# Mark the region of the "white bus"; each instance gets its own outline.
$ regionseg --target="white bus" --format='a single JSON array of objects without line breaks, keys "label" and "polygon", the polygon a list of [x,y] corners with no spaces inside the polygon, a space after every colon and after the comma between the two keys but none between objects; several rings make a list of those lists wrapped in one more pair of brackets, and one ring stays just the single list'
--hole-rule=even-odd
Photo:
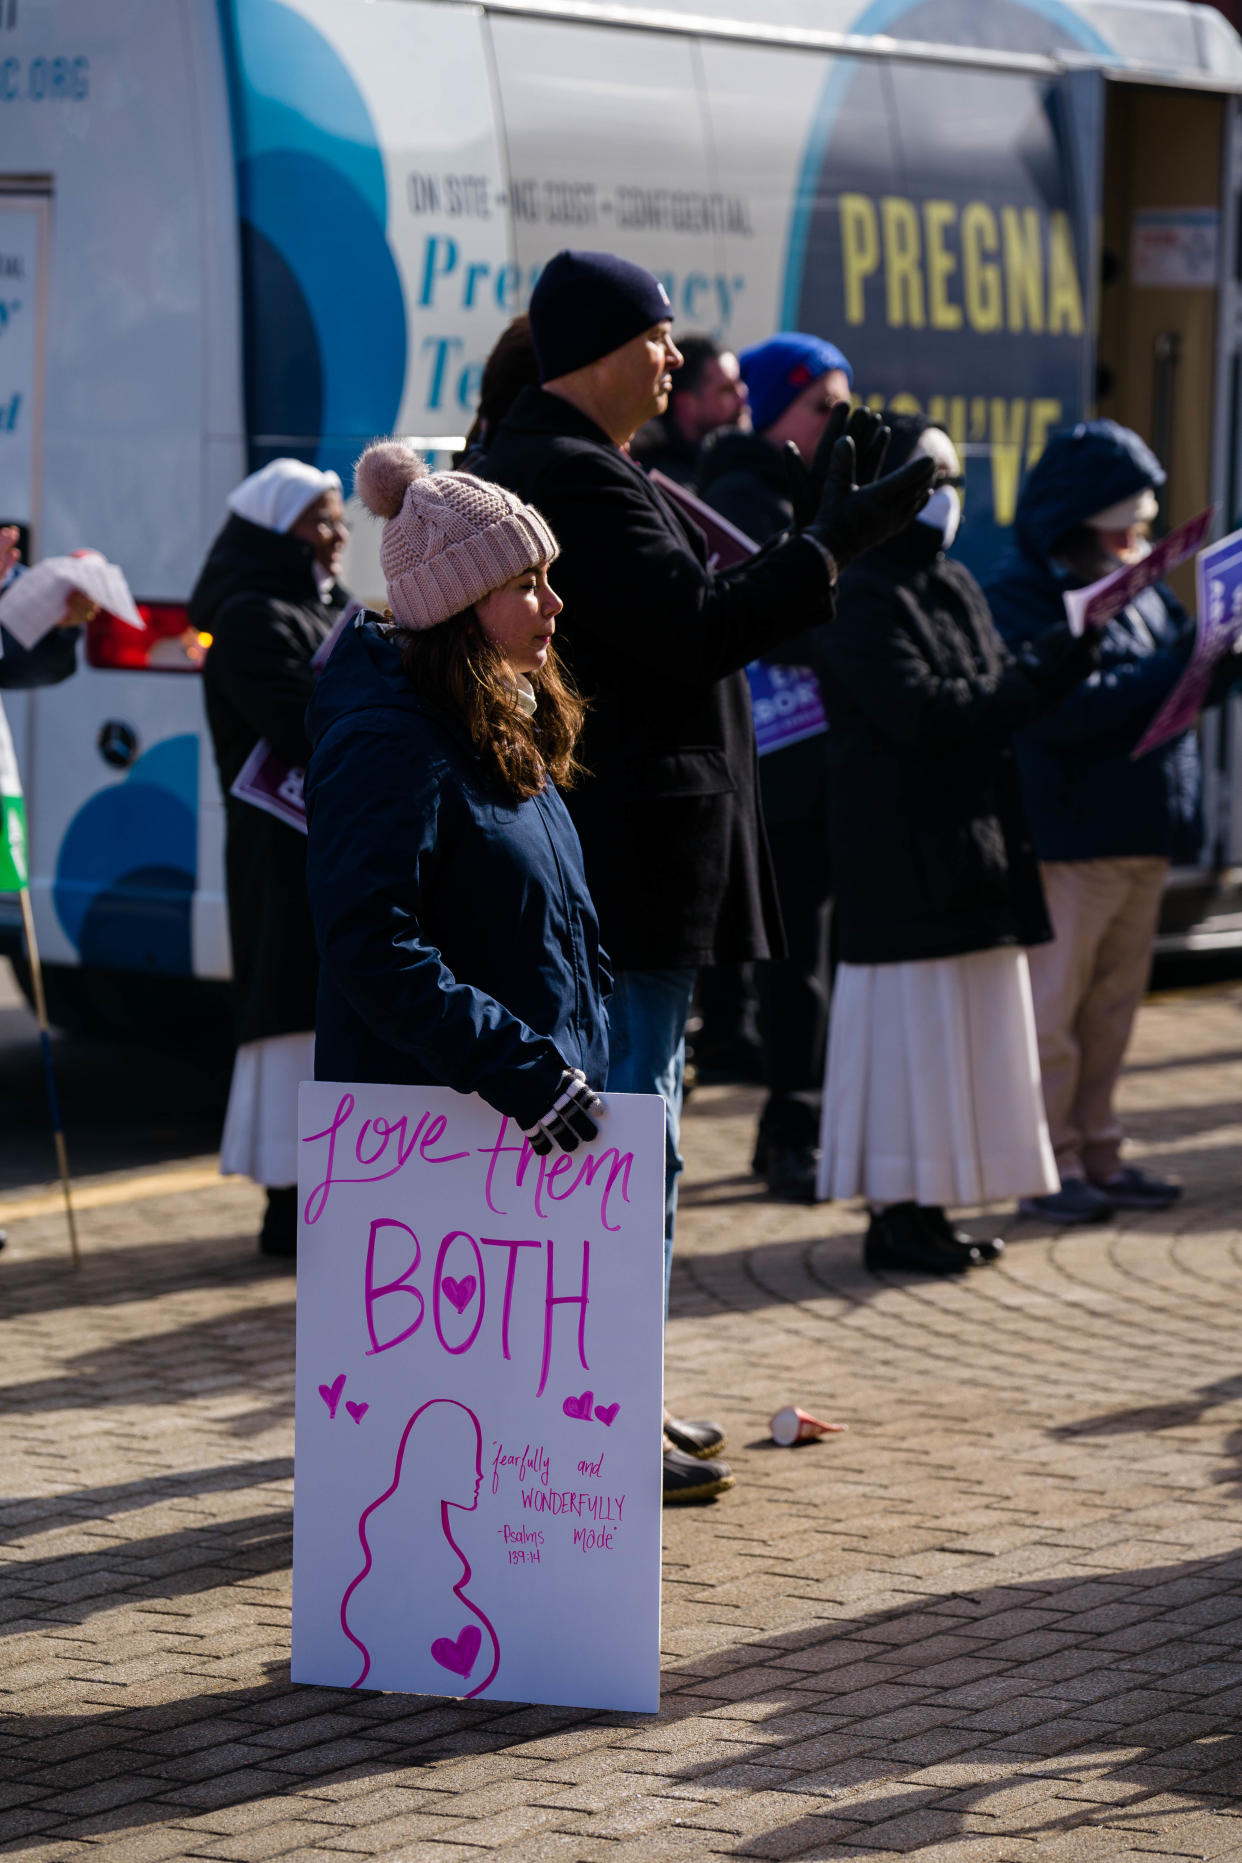
[{"label": "white bus", "polygon": [[[233,483],[267,458],[291,452],[343,473],[371,435],[391,431],[444,450],[468,428],[483,359],[551,254],[565,244],[615,249],[664,277],[682,329],[708,329],[738,346],[790,326],[830,335],[853,359],[857,389],[875,405],[923,409],[948,424],[968,458],[964,555],[981,566],[1004,538],[1021,474],[1052,425],[1096,410],[1142,430],[1169,464],[1168,521],[1216,500],[1227,525],[1240,514],[1239,197],[1242,42],[1211,8],[1161,0],[673,0],[658,7],[574,0],[0,0],[0,519],[23,525],[32,557],[92,544],[123,565],[148,620],[144,636],[100,617],[73,680],[7,702],[29,798],[34,904],[57,1020],[122,1030],[216,1008],[230,970],[222,878],[222,815],[185,604]],[[1170,889],[1166,944],[1242,943],[1242,763],[1237,700],[1204,728],[1209,773],[1203,858]],[[360,528],[344,578],[362,596],[377,591],[374,537]],[[18,952],[15,912],[0,922],[0,951]]]}]

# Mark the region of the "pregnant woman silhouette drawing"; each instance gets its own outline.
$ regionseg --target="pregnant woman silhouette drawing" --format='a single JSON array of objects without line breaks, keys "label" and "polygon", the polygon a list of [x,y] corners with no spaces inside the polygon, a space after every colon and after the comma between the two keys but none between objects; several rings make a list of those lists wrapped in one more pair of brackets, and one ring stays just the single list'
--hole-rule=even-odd
[{"label": "pregnant woman silhouette drawing", "polygon": [[[472,1564],[454,1536],[449,1509],[471,1514],[476,1509],[482,1474],[482,1438],[478,1419],[468,1407],[452,1399],[431,1399],[410,1416],[400,1438],[391,1485],[364,1509],[357,1526],[364,1563],[341,1597],[341,1626],[363,1659],[352,1687],[449,1692],[456,1677],[466,1698],[481,1694],[496,1677],[501,1652],[492,1622],[468,1594]],[[438,1531],[427,1515],[433,1507],[438,1513]]]}]

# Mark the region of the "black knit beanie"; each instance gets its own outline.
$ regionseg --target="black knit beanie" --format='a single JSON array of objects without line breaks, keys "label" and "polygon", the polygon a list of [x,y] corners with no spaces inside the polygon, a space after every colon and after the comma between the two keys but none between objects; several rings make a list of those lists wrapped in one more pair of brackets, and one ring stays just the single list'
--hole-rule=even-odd
[{"label": "black knit beanie", "polygon": [[672,306],[663,285],[647,269],[608,253],[566,249],[557,253],[541,271],[529,303],[530,330],[542,383],[573,372],[612,352],[655,324],[673,318]]}]

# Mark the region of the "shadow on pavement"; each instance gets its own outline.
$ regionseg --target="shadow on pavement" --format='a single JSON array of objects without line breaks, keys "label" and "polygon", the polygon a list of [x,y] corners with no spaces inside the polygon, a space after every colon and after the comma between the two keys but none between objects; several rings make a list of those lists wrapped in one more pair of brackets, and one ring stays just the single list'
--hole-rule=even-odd
[{"label": "shadow on pavement", "polygon": [[166,1500],[192,1495],[227,1492],[271,1482],[293,1479],[292,1456],[220,1465],[204,1469],[168,1472],[122,1483],[72,1490],[53,1496],[17,1497],[0,1503],[0,1544],[86,1520],[104,1520]]},{"label": "shadow on pavement", "polygon": [[286,1371],[289,1382],[288,1399],[273,1400],[277,1415],[291,1415],[293,1398],[294,1303],[291,1299],[192,1322],[174,1330],[95,1347],[65,1360],[63,1372],[57,1377],[0,1386],[0,1414],[132,1404],[140,1390],[142,1405],[176,1404],[207,1392],[216,1395],[233,1388],[254,1393],[256,1365],[263,1364],[266,1376]]},{"label": "shadow on pavement", "polygon": [[[1196,1426],[1213,1410],[1242,1400],[1242,1373],[1201,1387],[1190,1399],[1166,1404],[1132,1408],[1109,1412],[1052,1428],[1049,1433],[1053,1438],[1072,1439],[1134,1435],[1152,1435]],[[1214,1478],[1221,1486],[1242,1487],[1242,1425],[1227,1433],[1221,1452],[1232,1462],[1232,1467],[1217,1474]]]},{"label": "shadow on pavement", "polygon": [[[218,1144],[231,1074],[231,1052],[226,1048],[198,1048],[180,1052],[61,1035],[53,1038],[54,1068],[72,1172],[80,1175],[139,1168],[213,1151]],[[23,1011],[7,1010],[0,1019],[0,1190],[53,1180],[58,1172],[51,1136],[42,1060],[35,1024]]]},{"label": "shadow on pavement", "polygon": [[140,1539],[115,1537],[86,1552],[72,1552],[5,1564],[4,1598],[0,1605],[0,1637],[38,1630],[51,1634],[63,1626],[78,1625],[102,1610],[157,1599],[168,1600],[290,1568],[292,1549],[292,1510],[285,1508],[238,1518],[222,1519]]},{"label": "shadow on pavement", "polygon": [[[47,1792],[24,1806],[10,1838],[40,1843],[62,1826],[81,1838],[325,1787],[335,1780],[389,1780],[439,1761],[513,1749],[552,1734],[591,1729],[607,1747],[610,1728],[625,1727],[636,1774],[658,1773],[669,1782],[669,1817],[704,1833],[706,1847],[762,1855],[853,1856],[861,1834],[880,1848],[902,1850],[900,1818],[920,1817],[908,1847],[979,1834],[975,1813],[1006,1812],[1005,1794],[1021,1789],[1024,1838],[1098,1825],[1170,1816],[1169,1794],[1229,1810],[1242,1784],[1242,1662],[1237,1649],[1242,1608],[1242,1552],[1214,1558],[924,1596],[904,1606],[761,1637],[664,1667],[665,1699],[658,1719],[348,1691],[272,1682],[250,1688],[186,1690],[184,1673],[132,1686],[147,1702],[127,1709],[5,1719],[6,1777]],[[131,1560],[173,1558],[196,1540],[207,1559],[114,1593],[109,1600],[178,1595],[277,1567],[288,1557],[287,1518],[276,1513],[131,1545]],[[789,1794],[790,1818],[764,1833],[729,1818],[739,1787]],[[92,1557],[110,1571],[125,1555],[118,1549],[38,1563],[48,1582]],[[679,1762],[672,1733],[678,1720],[709,1715],[714,1739],[699,1729]],[[988,1774],[921,1782],[920,1771],[957,1759]],[[459,1807],[467,1843],[470,1797],[445,1791],[444,1811]],[[547,1795],[558,1783],[554,1758],[546,1787],[532,1771],[532,1791]],[[801,1794],[814,1796],[817,1810],[799,1817]],[[576,1778],[592,1741],[577,1745]],[[1076,1792],[1077,1775],[1102,1789]]]},{"label": "shadow on pavement", "polygon": [[81,1269],[73,1272],[67,1257],[22,1257],[8,1254],[0,1262],[0,1304],[8,1316],[67,1310],[76,1306],[107,1307],[203,1288],[241,1285],[288,1278],[289,1270],[281,1263],[258,1253],[254,1233],[224,1237],[214,1235],[204,1239],[182,1238],[166,1243],[143,1242],[111,1248],[90,1242],[83,1244]]}]

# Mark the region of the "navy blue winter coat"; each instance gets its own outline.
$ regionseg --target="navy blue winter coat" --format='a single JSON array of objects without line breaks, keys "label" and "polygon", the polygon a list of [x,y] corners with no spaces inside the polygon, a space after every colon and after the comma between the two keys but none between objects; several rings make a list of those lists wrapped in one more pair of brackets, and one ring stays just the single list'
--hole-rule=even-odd
[{"label": "navy blue winter coat", "polygon": [[527,1128],[552,1105],[564,1067],[580,1066],[596,1088],[607,1075],[606,964],[599,949],[596,915],[586,886],[578,838],[560,796],[551,784],[535,799],[514,803],[488,776],[460,723],[416,691],[402,670],[400,650],[371,614],[346,632],[323,671],[306,714],[312,749],[305,789],[309,821],[308,885],[321,962],[315,1072],[319,1079],[444,1085],[461,1092],[474,1092]]},{"label": "navy blue winter coat", "polygon": [[[1069,861],[1124,856],[1196,857],[1202,837],[1200,818],[1201,770],[1196,733],[1189,731],[1136,761],[1130,755],[1187,663],[1195,626],[1171,592],[1157,584],[1104,628],[1098,670],[1013,738],[1036,851],[1042,860]],[[984,586],[996,625],[1011,652],[1020,655],[1035,637],[1064,615],[1063,593],[1076,582],[1049,561],[1051,548],[1090,516],[1140,491],[1164,483],[1164,470],[1138,436],[1110,421],[1092,421],[1055,434],[1023,486],[1014,520],[1015,546]]]}]

